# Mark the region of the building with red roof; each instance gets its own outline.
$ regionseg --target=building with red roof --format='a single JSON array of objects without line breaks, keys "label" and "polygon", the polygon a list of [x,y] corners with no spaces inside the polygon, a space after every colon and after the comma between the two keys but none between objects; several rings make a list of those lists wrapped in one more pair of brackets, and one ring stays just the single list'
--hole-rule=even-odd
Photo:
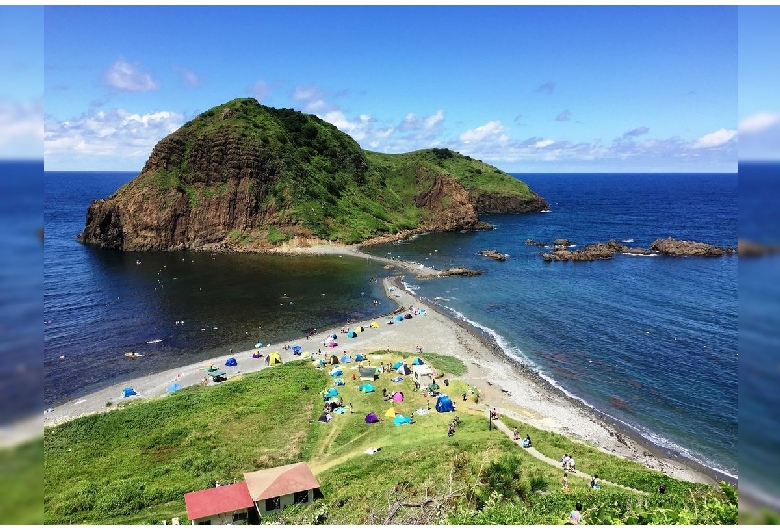
[{"label": "building with red roof", "polygon": [[254,507],[254,502],[249,493],[246,482],[242,482],[234,484],[226,485],[188,493],[184,495],[188,519],[194,524],[231,524],[235,522],[247,520],[249,509]]},{"label": "building with red roof", "polygon": [[308,504],[321,497],[320,486],[305,461],[293,464],[252,472],[244,474],[248,491],[260,515],[281,510],[293,504]]}]

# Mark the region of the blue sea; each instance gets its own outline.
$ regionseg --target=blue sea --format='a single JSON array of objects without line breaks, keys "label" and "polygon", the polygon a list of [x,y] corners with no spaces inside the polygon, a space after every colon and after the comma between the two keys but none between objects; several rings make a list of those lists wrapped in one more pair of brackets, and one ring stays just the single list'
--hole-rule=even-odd
[{"label": "blue sea", "polygon": [[[647,248],[656,238],[692,239],[725,246],[737,245],[738,198],[736,174],[524,174],[518,176],[551,203],[549,213],[482,216],[496,228],[492,231],[420,235],[413,240],[366,249],[371,253],[425,263],[440,268],[455,265],[483,269],[483,276],[405,281],[418,294],[492,335],[508,354],[535,368],[550,382],[663,449],[736,478],[738,421],[737,258],[669,258],[658,256],[616,256],[610,260],[586,263],[544,263],[537,248],[524,244],[527,238],[548,242],[563,236],[579,246],[612,238]],[[85,393],[139,375],[205,359],[236,349],[302,335],[304,331],[371,317],[392,309],[376,280],[388,274],[378,263],[340,256],[312,257],[225,255],[201,253],[122,253],[81,245],[76,240],[91,200],[106,197],[135,175],[131,173],[45,173],[44,365],[46,406],[55,406]],[[494,248],[511,256],[500,263],[477,255],[479,250]],[[122,356],[131,349],[146,355],[137,361]]]}]

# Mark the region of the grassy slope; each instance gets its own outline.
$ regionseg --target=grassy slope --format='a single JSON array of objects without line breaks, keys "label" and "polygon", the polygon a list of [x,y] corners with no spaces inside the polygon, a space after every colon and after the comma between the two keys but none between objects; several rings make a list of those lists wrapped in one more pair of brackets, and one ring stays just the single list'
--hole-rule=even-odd
[{"label": "grassy slope", "polygon": [[[332,384],[333,378],[303,362],[290,363],[228,381],[215,387],[192,387],[158,399],[134,403],[121,410],[79,419],[45,431],[44,491],[46,523],[146,523],[177,516],[186,521],[183,493],[241,477],[243,472],[302,460],[308,461],[322,485],[325,500],[282,516],[287,522],[311,522],[324,508],[328,523],[365,523],[372,513],[380,517],[387,508],[387,497],[399,487],[410,495],[421,495],[427,486],[439,490],[446,485],[457,454],[467,453],[464,477],[472,483],[481,468],[500,455],[515,454],[520,460],[523,477],[532,477],[553,493],[535,496],[517,522],[562,522],[574,498],[592,498],[584,481],[572,478],[573,493],[559,493],[560,470],[534,459],[498,431],[489,429],[481,407],[457,398],[466,386],[450,377],[466,368],[453,357],[428,355],[428,362],[451,378],[449,387],[443,389],[455,398],[457,413],[418,415],[414,425],[395,426],[382,416],[390,405],[382,400],[382,388],[404,391],[405,399],[396,409],[407,415],[419,408],[427,408],[428,399],[414,392],[409,378],[400,383],[389,382],[396,374],[382,374],[374,384],[377,392],[362,394],[350,377],[356,364],[346,365],[345,386],[337,388],[345,404],[353,403],[354,414],[337,415],[329,425],[316,422],[322,402],[320,394]],[[615,470],[609,477],[619,483],[641,474],[641,469],[630,469],[608,454],[600,453],[593,455],[593,465]],[[556,439],[522,426],[531,433],[541,450],[557,451]],[[383,351],[380,359],[371,354],[374,366],[404,357],[409,362],[414,355]],[[638,496],[621,492],[603,491],[602,499],[635,502]],[[462,418],[454,437],[447,437],[446,429],[455,414]],[[372,410],[384,420],[374,425],[365,424],[363,416]],[[577,447],[578,465],[584,470],[589,457]],[[375,455],[363,454],[367,447],[382,447]]]},{"label": "grassy slope", "polygon": [[41,479],[43,471],[43,440],[39,438],[13,448],[6,448],[0,449],[0,502],[0,524],[42,524],[44,519],[41,499],[43,491]]},{"label": "grassy slope", "polygon": [[[431,149],[392,155],[363,151],[353,139],[319,118],[288,109],[278,109],[262,106],[250,99],[237,99],[204,112],[165,140],[176,138],[184,147],[184,159],[165,170],[160,169],[139,177],[147,195],[155,194],[172,198],[176,194],[186,194],[191,207],[196,207],[205,195],[227,192],[226,184],[207,186],[191,182],[192,170],[187,159],[198,139],[212,135],[231,136],[238,144],[261,149],[263,162],[258,170],[274,182],[265,198],[266,206],[272,202],[280,210],[278,222],[282,225],[300,223],[320,238],[354,243],[379,235],[417,227],[427,212],[415,206],[414,197],[430,184],[425,180],[418,182],[415,177],[419,168],[428,168],[435,174],[453,175],[469,190],[478,193],[492,193],[529,198],[533,195],[526,184],[492,166],[446,149]],[[229,117],[223,118],[226,110],[231,110]]]}]

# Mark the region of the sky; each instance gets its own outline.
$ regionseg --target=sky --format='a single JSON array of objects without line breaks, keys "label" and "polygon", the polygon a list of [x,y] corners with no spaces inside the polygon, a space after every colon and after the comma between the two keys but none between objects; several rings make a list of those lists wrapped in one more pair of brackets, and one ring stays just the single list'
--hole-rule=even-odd
[{"label": "sky", "polygon": [[[774,7],[696,6],[169,6],[48,6],[29,9],[44,23],[29,35],[44,37],[31,48],[11,48],[12,33],[0,38],[0,51],[20,52],[19,60],[0,64],[12,73],[44,55],[42,72],[29,77],[28,86],[0,96],[0,120],[26,127],[20,134],[0,133],[0,156],[40,156],[42,135],[46,170],[140,170],[156,142],[201,112],[237,97],[253,97],[268,106],[292,108],[319,116],[353,137],[366,149],[392,153],[444,146],[513,172],[647,172],[736,171],[739,137],[747,144],[739,159],[771,157],[780,120],[780,107],[772,92],[779,71],[776,63],[778,8]],[[29,125],[43,114],[43,127]],[[18,139],[29,139],[27,153]]]}]

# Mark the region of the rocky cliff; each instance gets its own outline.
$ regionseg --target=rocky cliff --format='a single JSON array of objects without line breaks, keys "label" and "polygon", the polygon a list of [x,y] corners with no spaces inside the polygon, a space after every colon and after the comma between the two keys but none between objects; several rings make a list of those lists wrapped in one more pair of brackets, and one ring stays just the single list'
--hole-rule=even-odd
[{"label": "rocky cliff", "polygon": [[95,201],[87,210],[86,225],[79,238],[82,242],[119,250],[266,250],[286,241],[336,241],[352,243],[422,231],[448,231],[490,228],[477,215],[487,212],[524,212],[545,210],[547,203],[522,182],[493,167],[445,149],[422,150],[400,156],[363,151],[353,139],[317,117],[292,110],[265,107],[253,99],[237,99],[203,113],[158,142],[139,175],[108,198]]}]

